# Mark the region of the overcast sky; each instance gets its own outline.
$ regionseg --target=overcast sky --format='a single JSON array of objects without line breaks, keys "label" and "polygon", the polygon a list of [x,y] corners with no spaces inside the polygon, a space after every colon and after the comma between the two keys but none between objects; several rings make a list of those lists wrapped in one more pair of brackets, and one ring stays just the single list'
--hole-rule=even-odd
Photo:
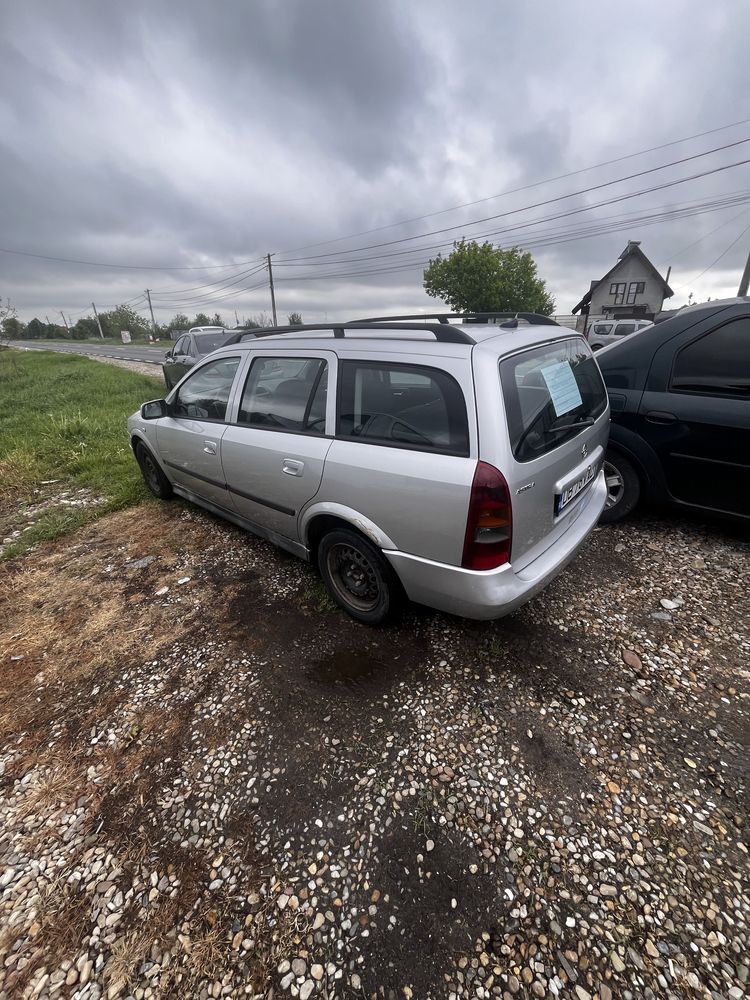
[{"label": "overcast sky", "polygon": [[[0,11],[0,245],[5,249],[119,266],[62,263],[0,252],[0,296],[9,297],[23,319],[63,310],[74,319],[94,300],[101,309],[153,289],[158,321],[177,311],[220,310],[227,320],[270,309],[264,271],[251,272],[263,254],[273,252],[280,316],[297,309],[308,321],[436,307],[422,289],[422,264],[453,238],[498,233],[491,239],[531,248],[561,312],[568,313],[594,279],[610,269],[629,238],[636,240],[662,273],[672,264],[673,303],[735,293],[750,240],[750,164],[560,218],[549,218],[750,158],[750,142],[586,194],[581,190],[750,137],[750,122],[595,169],[586,168],[750,118],[750,5],[744,0],[630,0],[629,4],[590,0],[414,0],[408,3],[368,0],[131,0],[121,3],[3,0]],[[720,197],[733,202],[720,209],[685,215]],[[646,217],[666,208],[677,214],[656,224]],[[571,240],[596,226],[621,229]],[[535,208],[528,207],[569,193],[575,196]]]}]

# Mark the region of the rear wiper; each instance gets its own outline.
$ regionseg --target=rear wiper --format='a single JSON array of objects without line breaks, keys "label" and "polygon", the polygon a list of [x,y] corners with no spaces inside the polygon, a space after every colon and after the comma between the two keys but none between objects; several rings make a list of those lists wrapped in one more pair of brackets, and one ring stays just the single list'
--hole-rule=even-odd
[{"label": "rear wiper", "polygon": [[593,417],[586,417],[584,419],[570,423],[558,425],[549,429],[548,433],[555,433],[575,429],[580,429],[592,426],[596,423]]}]

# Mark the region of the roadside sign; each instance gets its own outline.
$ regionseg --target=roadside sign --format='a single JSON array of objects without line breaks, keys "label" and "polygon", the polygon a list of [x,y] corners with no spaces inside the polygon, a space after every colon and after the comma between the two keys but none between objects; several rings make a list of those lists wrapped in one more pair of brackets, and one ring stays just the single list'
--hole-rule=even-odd
[{"label": "roadside sign", "polygon": [[131,335],[129,331],[123,330],[121,333],[122,344],[127,344],[131,343]]}]

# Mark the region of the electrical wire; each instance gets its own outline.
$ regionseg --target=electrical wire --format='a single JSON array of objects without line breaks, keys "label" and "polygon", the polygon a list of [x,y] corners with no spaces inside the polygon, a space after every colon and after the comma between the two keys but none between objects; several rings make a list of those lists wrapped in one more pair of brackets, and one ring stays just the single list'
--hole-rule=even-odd
[{"label": "electrical wire", "polygon": [[398,227],[467,208],[503,197],[569,178],[590,171],[615,164],[653,152],[730,129],[750,122],[749,118],[665,143],[593,165],[518,187],[506,190],[500,193],[385,225],[343,236],[279,252],[279,256],[340,242]]},{"label": "electrical wire", "polygon": [[742,231],[716,259],[706,268],[688,281],[676,287],[674,291],[687,287],[687,285],[692,284],[712,269],[742,238],[750,229],[749,223]]},{"label": "electrical wire", "polygon": [[[458,230],[464,230],[470,227],[546,206],[575,197],[583,195],[685,163],[750,142],[750,136],[740,140],[696,154],[604,182],[528,205],[449,227],[445,227],[420,234],[346,250],[313,255],[308,258],[294,258],[301,262],[308,260],[334,256],[338,253],[351,254],[365,250],[381,248]],[[707,176],[711,173],[718,172],[731,166],[741,165],[750,161],[745,160],[735,164],[720,167],[663,185],[657,186],[651,190],[656,190],[702,176]],[[641,191],[621,197],[605,204],[635,196],[645,192]]]}]

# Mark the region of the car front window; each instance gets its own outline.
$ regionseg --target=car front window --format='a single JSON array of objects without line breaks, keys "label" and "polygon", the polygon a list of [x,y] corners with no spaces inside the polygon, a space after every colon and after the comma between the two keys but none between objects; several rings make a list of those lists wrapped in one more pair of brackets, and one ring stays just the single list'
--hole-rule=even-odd
[{"label": "car front window", "polygon": [[181,385],[171,405],[171,415],[176,418],[221,421],[225,420],[229,396],[240,358],[236,357],[218,359],[203,366],[187,378]]}]

